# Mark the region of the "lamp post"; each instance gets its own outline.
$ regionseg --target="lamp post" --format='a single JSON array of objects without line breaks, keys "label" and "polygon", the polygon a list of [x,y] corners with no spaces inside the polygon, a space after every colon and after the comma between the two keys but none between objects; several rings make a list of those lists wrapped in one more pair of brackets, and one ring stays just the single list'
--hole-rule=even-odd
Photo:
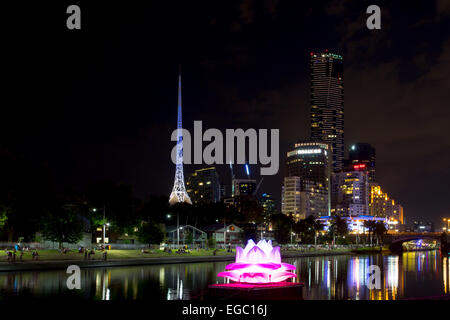
[{"label": "lamp post", "polygon": [[103,207],[103,248],[105,248],[105,243],[106,227],[105,212],[105,204]]},{"label": "lamp post", "polygon": [[224,249],[226,249],[226,233],[227,231],[225,217],[224,219]]},{"label": "lamp post", "polygon": [[[177,232],[177,248],[179,248],[179,232],[180,228],[179,223],[179,215],[177,211],[177,230],[176,228]],[[169,219],[171,219],[171,214],[167,214],[166,217]],[[172,240],[172,245],[174,241],[175,240]]]},{"label": "lamp post", "polygon": [[[102,239],[103,247],[105,247],[106,228],[107,224],[108,226],[111,224],[107,223],[106,224],[105,211],[105,204],[103,207],[103,228]],[[92,208],[92,212],[96,212],[97,210],[97,208]]]},{"label": "lamp post", "polygon": [[447,224],[446,230],[448,231],[450,228],[450,218],[444,218],[443,221],[448,223]]}]

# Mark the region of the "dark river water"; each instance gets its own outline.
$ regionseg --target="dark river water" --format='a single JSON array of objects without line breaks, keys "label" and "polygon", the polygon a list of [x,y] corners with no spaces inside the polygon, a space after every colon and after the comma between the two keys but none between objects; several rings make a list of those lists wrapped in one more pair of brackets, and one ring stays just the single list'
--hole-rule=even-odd
[{"label": "dark river water", "polygon": [[[450,294],[450,266],[448,257],[441,257],[437,251],[425,251],[421,252],[407,252],[400,255],[347,255],[293,258],[282,260],[297,266],[297,277],[295,282],[302,282],[306,285],[303,290],[305,299],[327,300],[332,299],[354,299],[358,300],[387,299],[391,300],[407,298],[434,297]],[[53,299],[128,300],[154,299],[159,300],[181,300],[197,299],[204,294],[209,284],[224,283],[224,279],[216,276],[229,262],[196,263],[89,269],[81,269],[81,290],[68,290],[66,283],[68,276],[64,271],[10,272],[0,272],[0,300],[34,298]],[[369,290],[366,284],[370,265],[378,265],[381,270],[381,289]]]}]

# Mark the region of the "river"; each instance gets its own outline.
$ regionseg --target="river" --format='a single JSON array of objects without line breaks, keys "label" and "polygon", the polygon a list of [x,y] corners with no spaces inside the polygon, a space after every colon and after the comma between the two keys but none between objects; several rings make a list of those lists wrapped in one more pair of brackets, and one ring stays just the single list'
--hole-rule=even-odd
[{"label": "river", "polygon": [[[326,300],[392,300],[410,298],[435,297],[450,294],[450,265],[448,257],[440,257],[438,251],[419,251],[393,255],[345,255],[291,258],[282,260],[297,266],[297,277],[295,282],[302,282],[306,285],[303,290],[305,299]],[[0,300],[8,300],[32,298],[37,299],[63,299],[110,300],[187,300],[200,298],[210,283],[223,283],[224,279],[215,276],[230,262],[205,262],[201,263],[170,264],[145,266],[81,269],[81,290],[68,290],[66,285],[67,275],[64,271],[0,272]],[[378,265],[381,270],[381,289],[369,290],[366,284],[369,265]]]}]

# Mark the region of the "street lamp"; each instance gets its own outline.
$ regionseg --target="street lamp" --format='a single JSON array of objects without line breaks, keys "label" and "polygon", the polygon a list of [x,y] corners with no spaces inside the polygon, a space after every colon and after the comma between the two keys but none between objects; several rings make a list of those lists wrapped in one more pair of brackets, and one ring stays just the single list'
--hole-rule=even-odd
[{"label": "street lamp", "polygon": [[[179,250],[179,229],[180,231],[179,222],[179,215],[177,211],[177,246]],[[171,214],[167,214],[166,216],[169,220],[172,216]]]},{"label": "street lamp", "polygon": [[[110,226],[110,223],[106,223],[105,213],[106,209],[105,211],[105,204],[103,207],[103,248],[105,248],[105,240],[106,230],[106,226]],[[93,208],[92,210],[93,212],[97,212],[97,208]]]}]

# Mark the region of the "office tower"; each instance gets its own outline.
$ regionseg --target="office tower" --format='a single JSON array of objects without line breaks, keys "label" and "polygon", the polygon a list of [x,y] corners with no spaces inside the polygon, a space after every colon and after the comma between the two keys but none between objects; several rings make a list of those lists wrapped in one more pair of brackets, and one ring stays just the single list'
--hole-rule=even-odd
[{"label": "office tower", "polygon": [[264,216],[269,216],[275,213],[276,208],[276,204],[275,201],[270,194],[263,193],[261,198],[260,201],[260,203],[263,209],[263,212]]},{"label": "office tower", "polygon": [[302,184],[302,194],[305,194],[304,198],[306,202],[304,207],[305,211],[305,216],[307,217],[311,215],[318,216],[329,216],[329,195],[328,188],[325,188],[323,184],[312,181],[307,181]]},{"label": "office tower", "polygon": [[388,218],[389,221],[396,222],[399,224],[404,224],[403,213],[403,208],[400,204],[396,203],[394,199],[390,198],[388,194],[384,192],[381,188],[381,186],[375,183],[370,183],[370,196],[369,203],[370,215],[380,217]]},{"label": "office tower", "polygon": [[209,167],[196,170],[190,176],[186,184],[187,191],[191,199],[194,204],[205,203],[212,203],[219,202],[221,198],[221,188],[218,174],[215,167]]},{"label": "office tower", "polygon": [[314,215],[318,216],[325,215],[329,215],[330,199],[330,174],[331,168],[330,145],[326,143],[318,141],[303,141],[295,144],[293,149],[287,153],[286,172],[286,177],[291,177],[295,176],[300,178],[300,192],[304,193],[302,198],[307,202],[302,206],[306,211],[301,214],[305,216]]},{"label": "office tower", "polygon": [[361,170],[354,170],[352,171],[346,171],[336,172],[332,174],[332,211],[334,215],[346,216],[369,215],[369,184],[367,171]]},{"label": "office tower", "polygon": [[[284,182],[282,188],[282,213],[287,215],[291,217],[296,221],[307,218],[306,217],[305,209],[301,207],[305,205],[305,198],[302,202],[301,182],[300,177],[296,176],[291,177],[285,177]],[[304,192],[303,197],[304,199]]]},{"label": "office tower", "polygon": [[351,145],[349,149],[349,159],[348,161],[350,166],[355,165],[364,165],[368,173],[370,182],[375,182],[375,178],[376,156],[375,149],[370,144],[366,143],[356,143]]},{"label": "office tower", "polygon": [[248,195],[250,196],[254,195],[255,189],[256,191],[257,184],[255,179],[233,179],[232,182],[232,197],[234,197],[244,195]]},{"label": "office tower", "polygon": [[307,181],[313,181],[327,185],[329,180],[331,168],[329,145],[326,143],[315,141],[304,141],[302,142],[295,143],[293,150],[287,152],[286,172],[286,176],[296,176],[301,177],[302,180]]},{"label": "office tower", "polygon": [[184,183],[183,162],[183,155],[182,132],[182,109],[181,86],[181,74],[179,75],[178,94],[178,106],[177,129],[177,134],[176,157],[176,168],[174,184],[173,189],[169,197],[169,201],[170,205],[181,202],[186,202],[192,204],[191,200],[188,195],[186,191]]},{"label": "office tower", "polygon": [[268,194],[264,193],[264,195],[263,193],[259,202],[263,210],[263,216],[265,225],[268,226],[270,225],[270,219],[272,215],[276,213],[276,205],[275,201],[270,194]]},{"label": "office tower", "polygon": [[341,170],[343,166],[344,154],[344,91],[343,68],[343,60],[342,56],[328,52],[318,53],[311,52],[310,62],[311,84],[311,135],[312,139],[329,143],[332,148],[332,161],[333,171],[337,172]]}]

